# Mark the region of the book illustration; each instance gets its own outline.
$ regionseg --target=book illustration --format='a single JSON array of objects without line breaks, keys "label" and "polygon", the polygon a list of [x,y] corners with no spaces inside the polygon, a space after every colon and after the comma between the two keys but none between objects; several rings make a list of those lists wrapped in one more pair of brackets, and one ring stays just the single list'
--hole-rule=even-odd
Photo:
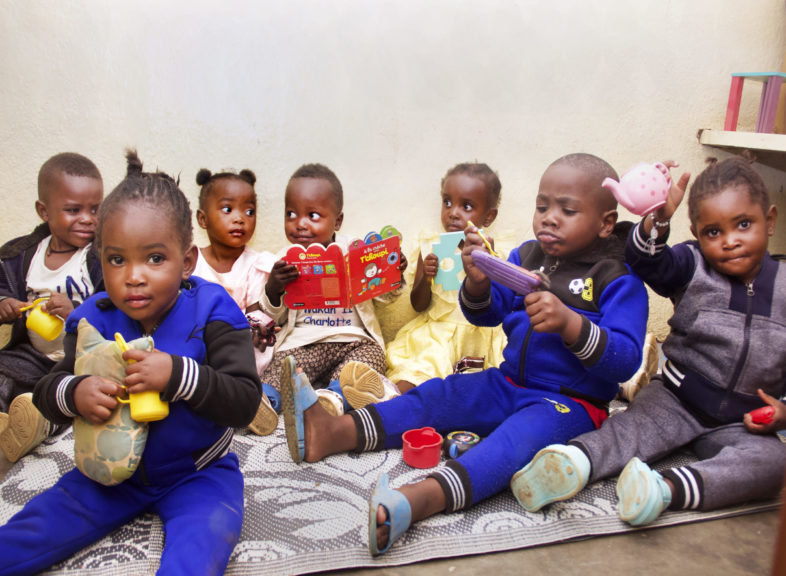
[{"label": "book illustration", "polygon": [[287,251],[283,260],[298,267],[299,278],[287,286],[284,298],[285,305],[290,308],[321,308],[342,307],[347,308],[395,289],[401,285],[401,272],[398,268],[400,261],[400,235],[394,227],[387,226],[379,232],[368,233],[364,240],[357,239],[351,242],[346,253],[335,243],[325,247],[320,244],[313,244],[305,248],[294,244]]},{"label": "book illustration", "polygon": [[432,252],[437,256],[439,263],[437,274],[434,278],[434,284],[442,285],[444,290],[459,290],[463,276],[463,268],[459,246],[464,239],[464,231],[440,233],[440,240],[432,245]]}]

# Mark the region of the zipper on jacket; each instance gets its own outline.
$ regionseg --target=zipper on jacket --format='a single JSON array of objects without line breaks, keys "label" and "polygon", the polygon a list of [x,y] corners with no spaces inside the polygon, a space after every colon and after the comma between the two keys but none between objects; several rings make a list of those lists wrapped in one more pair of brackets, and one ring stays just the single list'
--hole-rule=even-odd
[{"label": "zipper on jacket", "polygon": [[[523,344],[520,357],[519,378],[519,385],[524,386],[524,373],[526,356],[527,356],[526,352],[529,340],[533,331],[532,325],[530,324]],[[545,266],[540,266],[540,272],[544,274],[548,279],[556,271],[560,264],[559,258],[554,261],[546,271]]]},{"label": "zipper on jacket", "polygon": [[746,283],[747,297],[745,323],[743,333],[743,343],[740,355],[731,377],[723,399],[720,405],[720,412],[723,414],[733,391],[737,386],[737,381],[740,376],[747,357],[750,341],[750,330],[752,319],[753,298],[755,294],[753,287],[753,281]]},{"label": "zipper on jacket", "polygon": [[15,279],[8,268],[6,261],[0,259],[0,266],[2,266],[4,274],[8,283],[9,291],[15,296],[11,296],[15,298],[18,293],[18,288],[16,285]]},{"label": "zipper on jacket", "polygon": [[532,325],[529,326],[523,343],[520,357],[519,378],[518,384],[524,387],[524,370],[526,358],[526,353],[530,337],[533,331]]}]

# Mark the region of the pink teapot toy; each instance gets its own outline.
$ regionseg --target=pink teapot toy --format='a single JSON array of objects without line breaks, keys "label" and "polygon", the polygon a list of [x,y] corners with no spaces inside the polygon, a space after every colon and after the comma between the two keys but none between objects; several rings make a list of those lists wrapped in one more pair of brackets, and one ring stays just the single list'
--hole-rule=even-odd
[{"label": "pink teapot toy", "polygon": [[604,179],[602,186],[611,190],[618,202],[629,211],[640,216],[646,215],[666,203],[671,185],[671,179],[668,168],[662,163],[649,164],[640,162],[625,172],[619,182],[609,178]]}]

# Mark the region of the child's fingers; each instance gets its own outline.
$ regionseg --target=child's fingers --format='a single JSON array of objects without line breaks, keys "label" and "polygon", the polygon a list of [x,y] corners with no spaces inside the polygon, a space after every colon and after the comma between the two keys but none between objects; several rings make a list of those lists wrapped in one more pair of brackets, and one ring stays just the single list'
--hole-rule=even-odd
[{"label": "child's fingers", "polygon": [[[299,272],[297,266],[293,265],[287,265],[287,267],[279,269],[275,273],[275,278],[279,283],[285,285],[290,283],[298,278]],[[270,278],[274,277],[272,273]]]},{"label": "child's fingers", "polygon": [[526,307],[536,306],[545,296],[549,292],[540,291],[536,290],[536,291],[531,292],[525,296],[524,301]]},{"label": "child's fingers", "polygon": [[767,404],[776,408],[781,404],[779,399],[770,395],[765,392],[760,388],[756,390],[760,398]]},{"label": "child's fingers", "polygon": [[745,427],[747,431],[756,434],[767,434],[773,431],[773,423],[765,424],[760,424],[754,422],[750,413],[746,413],[744,416],[743,421]]},{"label": "child's fingers", "polygon": [[123,394],[123,389],[121,385],[114,381],[104,378],[98,377],[100,381],[97,388],[100,393],[100,395],[105,396],[114,397]]},{"label": "child's fingers", "polygon": [[41,308],[48,313],[53,314],[68,309],[69,312],[74,308],[70,300],[64,294],[55,293],[50,296],[49,299],[42,303]]},{"label": "child's fingers", "polygon": [[104,409],[106,414],[104,419],[108,418],[111,412],[111,411],[115,409],[118,403],[117,396],[116,394],[102,394],[97,397],[95,404],[96,407],[100,407]]},{"label": "child's fingers", "polygon": [[54,305],[49,303],[44,311],[53,316],[57,316],[63,319],[67,319],[70,314],[73,310],[73,306],[67,305]]},{"label": "child's fingers", "polygon": [[465,239],[464,246],[462,250],[462,255],[470,256],[471,252],[479,248],[486,249],[482,239],[478,234],[470,232],[465,232]]},{"label": "child's fingers", "polygon": [[18,318],[23,314],[19,309],[21,308],[21,302],[16,305],[8,301],[11,299],[7,299],[0,302],[0,321],[5,322],[12,322]]},{"label": "child's fingers", "polygon": [[130,364],[126,368],[126,372],[129,373],[129,369],[133,368],[134,364],[143,360],[151,353],[145,350],[129,349],[124,352],[122,356],[123,360]]},{"label": "child's fingers", "polygon": [[684,193],[686,189],[691,176],[691,172],[683,172],[680,176],[675,185]]}]

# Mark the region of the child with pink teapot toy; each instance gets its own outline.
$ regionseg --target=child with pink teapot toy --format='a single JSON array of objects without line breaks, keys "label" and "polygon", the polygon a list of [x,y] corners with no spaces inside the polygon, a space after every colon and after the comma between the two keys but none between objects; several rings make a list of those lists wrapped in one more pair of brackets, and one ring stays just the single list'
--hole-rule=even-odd
[{"label": "child with pink teapot toy", "polygon": [[[607,420],[601,427],[567,442],[547,446],[513,477],[510,488],[527,511],[536,511],[553,502],[569,499],[591,482],[620,474],[616,486],[620,519],[636,526],[650,523],[666,512],[691,509],[709,511],[749,501],[776,497],[783,483],[786,446],[775,433],[786,428],[786,405],[781,400],[786,392],[786,264],[767,253],[768,239],[774,233],[777,211],[761,178],[747,160],[737,157],[710,164],[694,181],[686,201],[693,241],[667,245],[671,218],[682,201],[691,174],[683,174],[657,209],[645,208],[642,221],[631,230],[626,247],[626,261],[658,295],[671,298],[675,304],[670,333],[663,345],[664,369],[634,399],[628,409]],[[664,469],[658,460],[676,451],[690,449],[699,459],[692,464]],[[677,164],[665,162],[667,170]]]}]

